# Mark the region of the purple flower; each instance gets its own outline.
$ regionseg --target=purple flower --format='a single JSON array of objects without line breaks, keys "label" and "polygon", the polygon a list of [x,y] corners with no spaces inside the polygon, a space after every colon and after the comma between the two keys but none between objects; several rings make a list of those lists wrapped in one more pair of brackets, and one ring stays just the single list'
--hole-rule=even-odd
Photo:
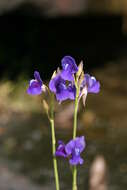
[{"label": "purple flower", "polygon": [[49,85],[50,90],[55,93],[56,97],[57,100],[60,101],[60,102],[69,98],[69,95],[68,90],[66,85],[66,81],[62,78],[61,79],[61,75],[59,74],[57,74],[54,78],[50,80]]},{"label": "purple flower", "polygon": [[59,146],[58,147],[55,154],[56,156],[60,156],[66,158],[67,156],[65,149],[65,145],[62,141],[58,141]]},{"label": "purple flower", "polygon": [[74,80],[73,76],[78,70],[78,68],[74,59],[75,58],[73,58],[70,56],[65,56],[61,61],[62,65],[62,69],[61,76],[64,80],[73,81]]},{"label": "purple flower", "polygon": [[27,88],[27,93],[30,95],[38,95],[42,93],[43,89],[42,86],[43,88],[43,83],[40,77],[40,75],[38,71],[35,71],[34,74],[35,79],[30,80],[28,90]]},{"label": "purple flower", "polygon": [[65,152],[66,150],[67,155],[71,156],[69,162],[71,165],[83,164],[84,161],[83,160],[80,156],[81,153],[84,149],[86,145],[85,143],[84,136],[80,137],[78,137],[73,140],[72,140],[68,143],[67,143],[65,147]]},{"label": "purple flower", "polygon": [[100,85],[99,81],[97,81],[95,77],[88,75],[90,74],[85,74],[84,80],[82,84],[82,87],[86,87],[85,86],[87,87],[87,92],[90,93],[98,93],[100,90]]},{"label": "purple flower", "polygon": [[80,137],[78,137],[73,140],[69,141],[66,145],[61,141],[60,140],[59,145],[56,151],[56,156],[60,156],[66,158],[68,157],[69,159],[69,163],[72,165],[83,164],[84,161],[83,160],[80,156],[81,153],[84,149],[86,145],[85,142],[84,136]]}]

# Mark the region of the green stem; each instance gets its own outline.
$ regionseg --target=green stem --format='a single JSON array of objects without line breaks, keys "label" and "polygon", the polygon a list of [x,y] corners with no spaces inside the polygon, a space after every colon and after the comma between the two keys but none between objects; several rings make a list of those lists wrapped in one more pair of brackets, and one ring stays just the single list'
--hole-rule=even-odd
[{"label": "green stem", "polygon": [[[76,94],[75,103],[74,114],[74,118],[73,133],[73,139],[77,138],[76,137],[77,127],[77,120],[78,108],[78,104],[79,90],[76,84]],[[73,175],[72,190],[77,190],[77,168],[75,165],[73,168],[72,176]]]},{"label": "green stem", "polygon": [[77,127],[77,120],[78,106],[78,99],[79,91],[80,90],[76,89],[76,95],[75,102],[74,115],[74,119],[73,132],[73,139],[77,138],[76,137]]},{"label": "green stem", "polygon": [[56,150],[56,142],[55,135],[54,120],[54,97],[52,94],[51,107],[51,112],[50,123],[51,127],[52,139],[52,150],[53,162],[54,170],[55,180],[56,186],[56,190],[57,190],[61,189],[59,187],[59,178],[58,173],[57,162],[55,154]]},{"label": "green stem", "polygon": [[77,169],[75,165],[73,168],[73,179],[72,190],[77,190]]}]

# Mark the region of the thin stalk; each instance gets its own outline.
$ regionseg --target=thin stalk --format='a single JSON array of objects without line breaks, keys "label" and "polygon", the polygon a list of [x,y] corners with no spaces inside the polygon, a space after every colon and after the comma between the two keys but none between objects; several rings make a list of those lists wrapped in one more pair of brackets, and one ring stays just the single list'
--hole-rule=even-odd
[{"label": "thin stalk", "polygon": [[77,190],[77,167],[75,166],[73,166],[73,179],[72,190]]},{"label": "thin stalk", "polygon": [[56,150],[56,142],[55,135],[54,120],[54,97],[52,94],[51,97],[52,95],[51,100],[51,108],[50,106],[51,112],[50,123],[51,127],[52,139],[52,153],[53,159],[54,173],[55,178],[56,190],[59,190],[60,189],[59,184],[59,178],[58,173],[57,162],[55,154]]},{"label": "thin stalk", "polygon": [[74,114],[74,118],[73,131],[73,139],[77,138],[76,137],[77,129],[77,120],[78,106],[78,101],[79,91],[77,87],[76,90],[76,96],[75,101]]},{"label": "thin stalk", "polygon": [[[78,107],[78,103],[79,91],[79,87],[78,89],[77,85],[75,85],[76,87],[76,94],[75,103],[74,114],[74,118],[73,133],[73,139],[77,138],[76,137],[77,127],[77,121]],[[72,189],[73,190],[77,190],[77,167],[75,166],[73,166],[72,177],[73,175]]]}]

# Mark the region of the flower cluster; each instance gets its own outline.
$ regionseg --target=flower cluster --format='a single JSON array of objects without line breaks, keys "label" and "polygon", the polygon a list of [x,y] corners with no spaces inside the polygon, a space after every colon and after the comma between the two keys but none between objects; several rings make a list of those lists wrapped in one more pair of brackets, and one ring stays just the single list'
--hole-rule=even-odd
[{"label": "flower cluster", "polygon": [[80,156],[81,152],[85,149],[86,144],[85,141],[84,136],[80,136],[82,137],[78,137],[73,140],[70,140],[66,145],[61,141],[58,142],[59,145],[56,151],[56,156],[64,157],[65,158],[69,158],[69,163],[72,165],[83,164],[84,161],[83,160]]},{"label": "flower cluster", "polygon": [[[45,99],[43,99],[43,106],[45,110],[49,120],[51,126],[52,142],[52,154],[54,169],[54,173],[56,186],[56,190],[60,190],[59,182],[59,178],[57,165],[57,161],[56,157],[62,157],[69,160],[70,165],[72,165],[72,174],[73,178],[72,186],[72,190],[78,189],[77,186],[77,167],[75,167],[79,164],[83,164],[84,160],[81,156],[81,154],[86,147],[85,136],[77,137],[76,132],[77,134],[77,123],[78,107],[80,99],[81,99],[82,97],[84,106],[85,106],[86,98],[88,93],[98,93],[100,90],[100,85],[99,81],[97,81],[95,77],[88,74],[84,73],[83,68],[83,64],[82,62],[77,66],[75,59],[70,56],[65,56],[61,61],[61,65],[62,69],[60,71],[59,67],[53,74],[49,83],[49,87],[48,87],[44,85],[42,80],[38,71],[34,71],[34,79],[30,80],[27,92],[30,95],[39,95],[43,92],[47,90],[48,94],[49,92],[50,101],[49,105]],[[58,102],[61,102],[67,100],[67,99],[74,100],[75,104],[74,109],[73,135],[73,139],[71,139],[68,143],[64,144],[64,142],[60,140],[58,142],[58,146],[56,150],[56,142],[54,122],[54,95],[55,95]]]},{"label": "flower cluster", "polygon": [[[99,81],[97,81],[95,77],[91,76],[88,74],[84,74],[83,70],[83,66],[82,62],[78,67],[76,64],[75,59],[70,56],[65,56],[61,61],[61,63],[62,69],[55,72],[54,73],[49,83],[49,90],[53,93],[55,94],[57,101],[61,102],[68,99],[73,100],[75,100],[77,96],[76,97],[77,88],[78,90],[78,99],[79,101],[82,96],[84,105],[85,105],[86,98],[88,93],[98,93],[100,90],[100,85]],[[78,137],[71,140],[65,145],[62,141],[57,142],[59,144],[55,154],[56,156],[60,156],[65,158],[69,158],[69,163],[72,165],[82,164],[83,160],[80,156],[81,152],[85,149],[85,140],[83,136],[82,137]],[[34,79],[30,80],[28,90],[27,88],[27,93],[30,95],[40,95],[44,90],[45,92],[45,87],[48,88],[43,84],[42,80],[38,71],[34,71]]]},{"label": "flower cluster", "polygon": [[[70,56],[66,56],[61,60],[62,70],[57,72],[56,73],[52,78],[49,83],[49,89],[56,95],[56,99],[60,102],[61,102],[68,99],[75,100],[76,90],[74,79],[75,81],[75,75],[78,73],[79,69],[74,59]],[[83,77],[82,82],[80,85],[80,94],[79,98],[85,94],[90,93],[98,93],[100,89],[100,84],[96,79],[95,77],[91,76],[88,74],[84,74],[84,79]],[[34,74],[35,79],[30,80],[29,87],[27,91],[28,94],[33,95],[38,95],[42,93],[44,86],[39,74],[39,72],[35,71]]]}]

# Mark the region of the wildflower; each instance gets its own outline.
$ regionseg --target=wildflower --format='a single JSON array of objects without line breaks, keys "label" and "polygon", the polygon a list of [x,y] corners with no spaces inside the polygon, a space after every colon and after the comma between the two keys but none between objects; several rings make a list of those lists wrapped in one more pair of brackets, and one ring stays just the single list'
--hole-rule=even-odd
[{"label": "wildflower", "polygon": [[73,81],[74,80],[73,76],[78,70],[78,68],[76,64],[75,59],[70,56],[65,56],[61,61],[62,65],[62,69],[61,76],[64,80]]},{"label": "wildflower", "polygon": [[85,74],[84,80],[82,84],[83,88],[84,87],[86,86],[88,93],[98,93],[100,90],[100,85],[99,80],[98,82],[94,76],[90,76],[89,74]]},{"label": "wildflower", "polygon": [[27,88],[27,93],[30,95],[38,95],[42,93],[43,89],[43,83],[40,77],[40,75],[38,71],[35,71],[34,74],[35,79],[30,80],[28,90]]},{"label": "wildflower", "polygon": [[60,74],[58,74],[50,80],[49,85],[50,90],[55,93],[56,97],[57,100],[60,101],[60,102],[69,98],[69,95],[65,80],[62,78]]},{"label": "wildflower", "polygon": [[94,76],[90,76],[89,74],[85,74],[84,79],[80,87],[80,93],[79,100],[82,96],[83,104],[85,106],[87,94],[90,93],[99,93],[100,89],[100,85],[99,80],[98,82]]},{"label": "wildflower", "polygon": [[83,160],[80,156],[81,152],[83,151],[85,147],[85,143],[84,136],[80,137],[78,137],[73,140],[72,140],[68,143],[66,144],[65,149],[68,156],[71,156],[69,160],[69,163],[72,165],[83,164],[84,161]]},{"label": "wildflower", "polygon": [[84,161],[83,160],[80,156],[81,152],[84,150],[86,143],[85,145],[85,140],[83,135],[82,137],[78,137],[70,141],[65,145],[61,140],[59,143],[59,145],[56,152],[56,156],[60,156],[66,158],[68,157],[69,159],[69,163],[72,165],[83,164]]}]

